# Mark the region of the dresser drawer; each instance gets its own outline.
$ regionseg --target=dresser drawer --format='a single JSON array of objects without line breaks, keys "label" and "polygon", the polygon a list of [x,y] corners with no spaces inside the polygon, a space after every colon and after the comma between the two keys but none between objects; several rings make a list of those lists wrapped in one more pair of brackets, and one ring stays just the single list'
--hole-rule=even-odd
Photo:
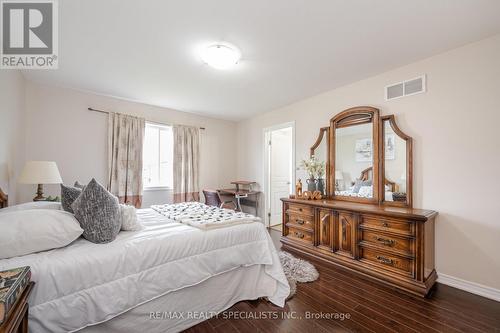
[{"label": "dresser drawer", "polygon": [[388,234],[381,231],[374,231],[367,229],[361,229],[361,240],[362,244],[364,243],[383,248],[388,251],[395,252],[401,252],[407,255],[413,255],[414,252],[413,247],[413,240],[409,238],[394,236],[392,234]]},{"label": "dresser drawer", "polygon": [[381,268],[405,275],[409,275],[413,276],[414,270],[414,261],[411,259],[405,258],[387,253],[383,251],[379,251],[374,249],[361,247],[360,250],[360,261],[365,262],[372,264]]},{"label": "dresser drawer", "polygon": [[403,235],[413,236],[415,233],[415,226],[414,222],[389,218],[378,217],[372,216],[362,216],[360,227],[383,231],[390,232]]},{"label": "dresser drawer", "polygon": [[313,216],[314,214],[314,208],[311,206],[293,203],[290,203],[288,207],[288,209],[287,213],[293,214],[292,213],[304,215],[309,215]]},{"label": "dresser drawer", "polygon": [[291,239],[295,240],[309,244],[313,244],[313,236],[312,232],[308,232],[303,230],[292,227],[291,227],[287,225],[288,229],[288,232],[287,237]]},{"label": "dresser drawer", "polygon": [[303,215],[297,214],[293,212],[289,212],[288,215],[288,223],[299,227],[300,228],[305,228],[313,230],[314,228],[313,216],[309,215]]}]

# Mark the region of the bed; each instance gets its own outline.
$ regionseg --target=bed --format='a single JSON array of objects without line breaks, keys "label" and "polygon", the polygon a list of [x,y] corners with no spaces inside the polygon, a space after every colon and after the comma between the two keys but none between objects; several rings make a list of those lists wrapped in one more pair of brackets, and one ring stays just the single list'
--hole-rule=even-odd
[{"label": "bed", "polygon": [[138,332],[178,332],[205,320],[239,301],[265,297],[277,306],[283,306],[290,289],[281,266],[276,250],[264,225],[258,222],[237,225],[208,231],[204,231],[170,220],[151,209],[140,209],[137,214],[146,228],[139,231],[120,232],[116,240],[107,244],[95,244],[79,238],[67,247],[0,260],[0,270],[27,265],[31,267],[33,280],[36,284],[29,300],[30,307],[29,322],[31,332]]},{"label": "bed", "polygon": [[[365,191],[353,192],[354,184],[350,184],[352,185],[346,190],[339,191],[335,191],[335,195],[355,197],[368,198],[373,197],[373,189]],[[398,186],[396,183],[389,180],[386,178],[384,179],[385,193],[385,201],[393,201],[393,193],[398,191]],[[373,168],[369,167],[361,171],[360,175],[358,179],[364,181],[372,180]]]}]

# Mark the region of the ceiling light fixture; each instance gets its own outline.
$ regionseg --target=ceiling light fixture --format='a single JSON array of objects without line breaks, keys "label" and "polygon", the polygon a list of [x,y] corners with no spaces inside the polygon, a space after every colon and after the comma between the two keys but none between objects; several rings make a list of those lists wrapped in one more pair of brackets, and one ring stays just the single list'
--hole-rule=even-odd
[{"label": "ceiling light fixture", "polygon": [[214,68],[222,70],[224,69],[228,69],[237,64],[241,57],[241,53],[238,48],[233,45],[227,43],[223,43],[219,42],[208,46],[201,52],[201,58],[203,62]]}]

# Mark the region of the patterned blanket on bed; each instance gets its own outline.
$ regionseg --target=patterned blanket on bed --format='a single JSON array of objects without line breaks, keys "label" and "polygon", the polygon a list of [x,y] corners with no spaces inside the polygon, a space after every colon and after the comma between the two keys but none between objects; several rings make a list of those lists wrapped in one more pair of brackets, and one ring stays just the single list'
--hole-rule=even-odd
[{"label": "patterned blanket on bed", "polygon": [[150,206],[152,209],[165,216],[170,219],[201,229],[212,229],[231,226],[238,224],[257,222],[261,219],[246,213],[210,206],[197,202],[186,202],[184,203],[159,205]]}]

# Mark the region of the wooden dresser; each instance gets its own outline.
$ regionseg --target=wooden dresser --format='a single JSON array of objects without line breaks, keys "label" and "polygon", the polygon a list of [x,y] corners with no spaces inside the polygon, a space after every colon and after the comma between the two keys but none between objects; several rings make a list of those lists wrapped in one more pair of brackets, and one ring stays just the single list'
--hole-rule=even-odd
[{"label": "wooden dresser", "polygon": [[427,294],[437,277],[434,267],[434,220],[437,213],[433,211],[407,208],[390,207],[329,200],[310,201],[294,199],[283,199],[283,236],[281,240],[285,250],[313,256],[341,266],[388,285],[404,291],[423,296]]},{"label": "wooden dresser", "polygon": [[[316,184],[327,184],[315,187],[317,194],[303,193],[300,180],[297,184],[294,199],[283,198],[282,237],[283,249],[308,255],[338,265],[389,286],[417,295],[426,296],[437,279],[434,263],[434,224],[437,213],[431,210],[413,209],[413,156],[412,139],[397,126],[394,115],[381,115],[378,109],[368,106],[359,106],[342,111],[330,119],[330,126],[320,128],[319,135],[310,150],[310,160],[303,164],[308,175],[308,191]],[[323,200],[305,200],[319,195]]]}]

